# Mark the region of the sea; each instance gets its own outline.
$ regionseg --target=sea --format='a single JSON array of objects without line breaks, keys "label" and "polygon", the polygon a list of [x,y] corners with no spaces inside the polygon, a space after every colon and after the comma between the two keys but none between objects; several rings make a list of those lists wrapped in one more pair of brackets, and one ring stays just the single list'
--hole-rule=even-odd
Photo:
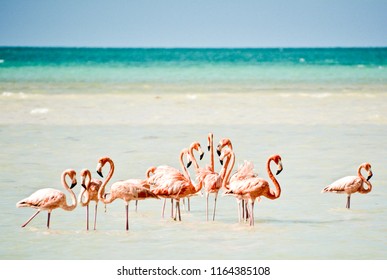
[{"label": "sea", "polygon": [[[261,49],[205,48],[70,48],[0,47],[0,137],[1,141],[0,212],[0,259],[9,260],[386,260],[387,253],[387,48],[265,48]],[[214,146],[223,138],[231,138],[236,158],[234,171],[246,160],[251,161],[257,173],[274,187],[267,174],[266,161],[270,155],[280,154],[284,170],[277,176],[282,192],[277,200],[269,200],[264,197],[256,201],[254,209],[255,226],[238,220],[236,199],[219,192],[215,221],[207,221],[205,215],[205,197],[200,193],[193,197],[182,206],[182,222],[169,218],[170,202],[167,206],[165,218],[161,217],[162,198],[140,201],[136,213],[134,201],[129,204],[129,232],[125,231],[125,203],[120,199],[108,205],[98,204],[97,230],[93,230],[94,202],[90,204],[90,230],[86,231],[86,208],[78,205],[71,213],[58,208],[52,212],[50,229],[46,228],[47,213],[43,211],[25,228],[20,227],[36,210],[29,208],[16,208],[16,203],[41,188],[51,187],[65,192],[70,205],[70,195],[62,186],[61,173],[70,167],[77,171],[78,185],[73,189],[77,196],[82,190],[80,171],[87,167],[95,178],[100,178],[96,172],[98,158],[109,155],[115,164],[115,172],[106,189],[115,181],[127,179],[143,179],[149,166],[169,165],[180,169],[179,152],[195,141],[200,142],[205,154],[199,165],[203,167],[210,163],[206,135],[214,133]],[[345,209],[346,195],[320,192],[323,188],[341,177],[357,174],[358,165],[368,161],[372,167],[372,191],[367,194],[352,194],[351,209]],[[221,166],[215,153],[215,169],[220,172]],[[195,181],[195,171],[190,166],[191,179]],[[210,195],[210,213],[214,203],[214,196]]]}]

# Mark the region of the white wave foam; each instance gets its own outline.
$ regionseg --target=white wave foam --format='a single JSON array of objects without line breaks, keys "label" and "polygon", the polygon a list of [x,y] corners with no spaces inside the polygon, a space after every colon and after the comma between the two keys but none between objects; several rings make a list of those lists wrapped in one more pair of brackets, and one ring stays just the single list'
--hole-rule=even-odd
[{"label": "white wave foam", "polygon": [[192,94],[188,94],[186,97],[191,100],[193,100],[197,99],[197,95]]},{"label": "white wave foam", "polygon": [[0,63],[4,63],[4,60],[2,59],[0,59]]},{"label": "white wave foam", "polygon": [[299,95],[303,97],[318,98],[327,98],[332,96],[332,94],[330,93],[309,93],[311,94],[307,93],[302,93]]},{"label": "white wave foam", "polygon": [[2,96],[9,97],[14,95],[14,93],[10,92],[4,92],[3,91]]},{"label": "white wave foam", "polygon": [[16,96],[22,98],[26,98],[26,94],[22,92],[17,93],[5,91],[6,92],[2,92],[2,96],[7,97],[12,97]]},{"label": "white wave foam", "polygon": [[30,114],[46,114],[50,111],[49,110],[48,108],[34,108],[36,109],[32,109],[30,112]]}]

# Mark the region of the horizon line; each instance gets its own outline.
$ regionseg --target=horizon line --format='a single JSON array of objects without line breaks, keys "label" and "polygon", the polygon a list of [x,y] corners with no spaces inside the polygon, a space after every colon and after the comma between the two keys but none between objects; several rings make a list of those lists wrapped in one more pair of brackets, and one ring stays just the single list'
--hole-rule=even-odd
[{"label": "horizon line", "polygon": [[65,45],[0,45],[0,48],[81,48],[120,49],[336,49],[343,48],[341,49],[350,48],[359,48],[357,49],[366,48],[387,48],[387,44],[386,46],[87,46]]}]

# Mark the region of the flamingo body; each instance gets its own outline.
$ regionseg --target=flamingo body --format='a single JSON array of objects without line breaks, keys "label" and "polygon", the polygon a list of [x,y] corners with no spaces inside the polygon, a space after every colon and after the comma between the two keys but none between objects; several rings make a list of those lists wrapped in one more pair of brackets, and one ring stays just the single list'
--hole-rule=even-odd
[{"label": "flamingo body", "polygon": [[[341,194],[347,194],[347,201],[346,208],[350,210],[350,200],[351,194],[358,192],[362,194],[368,193],[372,190],[372,186],[369,181],[373,175],[370,163],[363,163],[358,167],[357,176],[347,176],[337,180],[323,189],[321,193],[330,192]],[[361,170],[364,169],[369,173],[367,179],[362,175]],[[368,185],[368,188],[365,188],[364,185]]]},{"label": "flamingo body", "polygon": [[[46,188],[38,190],[32,194],[28,197],[16,203],[16,207],[29,207],[34,208],[39,210],[27,220],[21,227],[24,227],[38,214],[43,210],[48,211],[47,228],[49,228],[50,224],[50,219],[51,213],[54,209],[61,208],[67,211],[71,211],[76,208],[77,204],[76,197],[72,189],[77,183],[76,178],[76,172],[72,169],[66,169],[62,174],[61,178],[62,184],[67,191],[69,191],[72,200],[72,204],[68,205],[66,200],[66,196],[63,192],[56,189],[50,188]],[[71,187],[68,186],[66,182],[66,176],[70,177],[72,181]]]},{"label": "flamingo body", "polygon": [[273,182],[276,190],[270,189],[269,183],[265,179],[257,177],[249,177],[244,179],[238,180],[235,178],[233,182],[230,183],[230,189],[224,193],[227,195],[233,195],[239,200],[249,200],[251,207],[249,210],[250,225],[253,226],[254,224],[254,204],[256,199],[262,196],[272,200],[279,198],[281,194],[281,190],[280,186],[278,182],[272,173],[270,166],[271,161],[274,161],[278,167],[277,172],[277,176],[283,169],[281,156],[277,155],[273,155],[267,159],[267,171],[270,178]]},{"label": "flamingo body", "polygon": [[360,178],[356,176],[347,176],[337,180],[329,185],[323,189],[323,192],[331,192],[338,193],[343,194],[341,193],[351,194],[356,192],[361,188],[363,187],[364,181]]},{"label": "flamingo body", "polygon": [[29,207],[41,210],[45,210],[50,211],[57,208],[63,208],[63,206],[67,205],[66,199],[66,195],[62,192],[56,189],[50,188],[43,188],[45,189],[40,189],[35,192],[28,197],[18,202],[16,206],[20,208],[21,207]]},{"label": "flamingo body", "polygon": [[129,230],[129,202],[132,200],[143,200],[149,198],[159,198],[155,195],[147,188],[144,186],[148,186],[147,181],[138,179],[131,179],[123,181],[119,181],[113,184],[110,189],[110,197],[106,199],[105,192],[105,188],[107,184],[113,175],[115,167],[113,160],[108,157],[103,157],[99,159],[97,167],[97,173],[102,177],[102,169],[106,163],[110,163],[110,169],[106,179],[104,181],[98,192],[98,199],[105,204],[111,203],[117,199],[121,199],[125,201],[126,221],[126,230]]}]

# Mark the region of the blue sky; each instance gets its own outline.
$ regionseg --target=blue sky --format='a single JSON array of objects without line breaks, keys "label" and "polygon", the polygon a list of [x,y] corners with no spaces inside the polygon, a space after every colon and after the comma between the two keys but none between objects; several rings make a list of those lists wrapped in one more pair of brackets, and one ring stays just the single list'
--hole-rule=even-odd
[{"label": "blue sky", "polygon": [[109,0],[0,0],[1,5],[0,30],[0,46],[82,46],[105,47],[310,47],[387,46],[387,0],[233,0]]}]

